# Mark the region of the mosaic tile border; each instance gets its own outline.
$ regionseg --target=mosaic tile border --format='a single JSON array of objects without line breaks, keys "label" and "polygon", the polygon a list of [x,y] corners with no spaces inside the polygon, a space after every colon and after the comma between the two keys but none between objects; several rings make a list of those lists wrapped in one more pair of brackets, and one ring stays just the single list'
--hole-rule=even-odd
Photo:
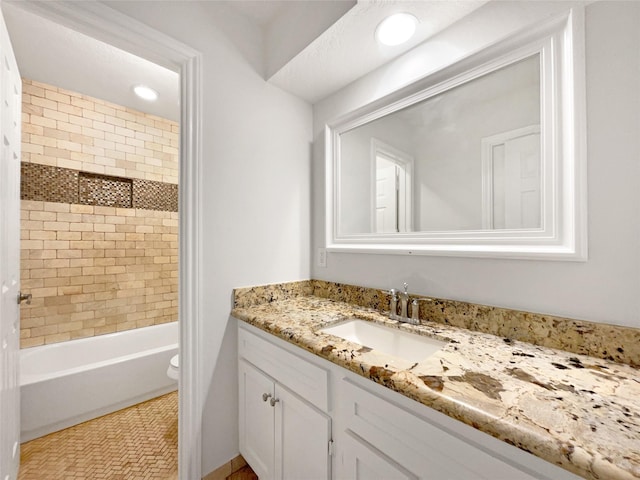
[{"label": "mosaic tile border", "polygon": [[[491,334],[505,338],[505,341],[516,340],[542,346],[595,357],[640,367],[640,329],[522,311],[452,300],[420,296],[420,319]],[[387,313],[390,298],[388,291],[319,280],[303,281],[236,289],[234,291],[234,307],[239,308],[301,296],[310,295],[370,308]]]},{"label": "mosaic tile border", "polygon": [[135,208],[161,211],[178,212],[178,184],[131,178],[110,176],[28,162],[21,162],[21,199],[39,201],[125,208]]},{"label": "mosaic tile border", "polygon": [[78,192],[79,172],[69,169],[32,163],[21,162],[21,200],[54,201],[61,203],[78,203]]},{"label": "mosaic tile border", "polygon": [[133,200],[133,183],[131,179],[107,176],[99,174],[80,172],[78,180],[78,203],[85,205],[117,207],[120,208],[132,208]]},{"label": "mosaic tile border", "polygon": [[132,196],[134,208],[169,211],[178,211],[178,185],[149,180],[133,179],[133,189]]}]

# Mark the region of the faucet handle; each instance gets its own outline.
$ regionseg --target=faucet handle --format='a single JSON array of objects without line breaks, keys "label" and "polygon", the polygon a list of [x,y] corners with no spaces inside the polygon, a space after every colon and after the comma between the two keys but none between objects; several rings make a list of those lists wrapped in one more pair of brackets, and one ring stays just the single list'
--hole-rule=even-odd
[{"label": "faucet handle", "polygon": [[389,318],[393,320],[397,319],[397,310],[398,294],[397,290],[392,288],[387,292],[391,295],[390,304],[389,306],[390,310]]},{"label": "faucet handle", "polygon": [[419,303],[418,299],[414,299],[411,303],[411,317],[412,321],[411,323],[415,324],[419,324]]},{"label": "faucet handle", "polygon": [[408,294],[408,285],[405,281],[403,285],[405,295],[407,292]]}]

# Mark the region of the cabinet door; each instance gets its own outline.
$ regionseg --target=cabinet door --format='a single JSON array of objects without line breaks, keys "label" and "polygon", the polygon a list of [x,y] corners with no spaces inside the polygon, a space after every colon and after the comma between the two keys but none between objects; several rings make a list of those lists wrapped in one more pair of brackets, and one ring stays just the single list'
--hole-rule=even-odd
[{"label": "cabinet door", "polygon": [[331,476],[329,449],[329,442],[331,438],[331,419],[326,415],[278,383],[276,389],[275,419],[276,423],[276,438],[275,442],[276,454],[276,478],[283,479],[330,480]]},{"label": "cabinet door", "polygon": [[343,467],[338,477],[339,479],[360,480],[418,480],[418,477],[413,474],[368,443],[349,431],[346,431],[342,439],[342,453]]},{"label": "cabinet door", "polygon": [[[274,384],[272,380],[250,364],[240,359],[239,364],[239,423],[240,451],[244,457],[261,480],[275,479],[274,464],[274,421],[273,408],[269,402],[275,392]],[[263,395],[270,395],[265,402],[263,399]]]}]

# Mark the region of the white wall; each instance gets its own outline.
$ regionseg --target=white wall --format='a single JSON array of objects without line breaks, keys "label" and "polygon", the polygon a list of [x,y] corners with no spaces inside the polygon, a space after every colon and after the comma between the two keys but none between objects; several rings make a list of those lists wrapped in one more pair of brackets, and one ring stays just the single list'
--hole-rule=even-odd
[{"label": "white wall", "polygon": [[[429,256],[404,256],[328,253],[327,268],[311,267],[314,278],[381,288],[397,288],[407,280],[411,292],[608,323],[640,327],[640,125],[640,2],[600,2],[586,7],[586,73],[588,129],[588,184],[589,260],[585,262],[558,262],[460,258]],[[454,56],[463,54],[504,35],[518,25],[566,8],[566,4],[555,2],[496,2],[482,7],[468,19],[456,25],[422,46],[314,105],[313,216],[313,248],[324,246],[324,163],[323,126],[326,121],[359,107],[433,70]],[[505,8],[505,12],[497,13],[495,8]]]},{"label": "white wall", "polygon": [[[156,2],[133,2],[107,2],[110,6],[203,52],[203,121],[204,249],[203,268],[204,324],[202,329],[205,408],[202,421],[203,437],[202,471],[205,475],[238,454],[236,337],[234,323],[230,318],[232,287],[305,279],[309,277],[309,252],[311,107],[306,103],[266,83],[254,69],[261,45],[259,32],[239,19],[226,19],[224,10],[211,16],[206,2]],[[222,25],[236,25],[234,42],[241,36],[240,50],[222,32]]]}]

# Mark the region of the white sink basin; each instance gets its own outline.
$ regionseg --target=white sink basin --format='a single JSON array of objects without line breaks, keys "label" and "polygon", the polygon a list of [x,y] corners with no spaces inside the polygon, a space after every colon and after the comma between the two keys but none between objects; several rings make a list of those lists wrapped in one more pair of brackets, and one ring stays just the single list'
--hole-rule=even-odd
[{"label": "white sink basin", "polygon": [[417,362],[425,359],[440,350],[447,342],[416,334],[409,333],[393,328],[386,327],[375,323],[354,319],[319,330],[321,331],[370,348],[386,354],[413,362]]}]

